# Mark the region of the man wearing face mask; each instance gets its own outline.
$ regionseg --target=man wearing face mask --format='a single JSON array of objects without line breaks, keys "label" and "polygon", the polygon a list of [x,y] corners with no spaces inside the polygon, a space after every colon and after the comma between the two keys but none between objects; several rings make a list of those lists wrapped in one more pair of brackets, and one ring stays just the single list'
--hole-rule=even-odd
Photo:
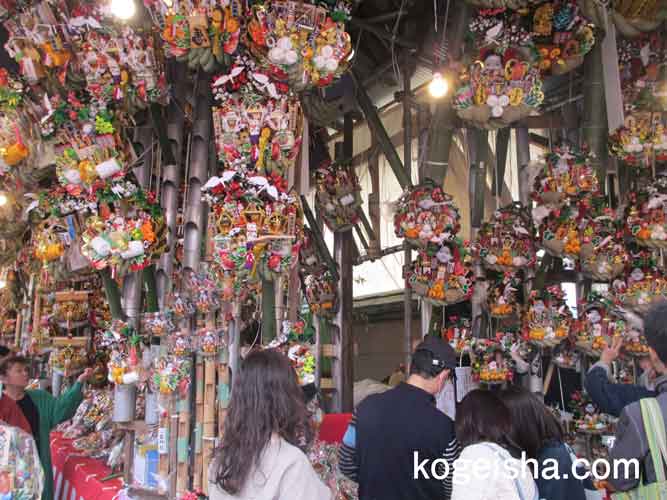
[{"label": "man wearing face mask", "polygon": [[[450,499],[453,464],[461,451],[456,440],[453,421],[436,407],[435,396],[439,393],[457,365],[455,350],[439,337],[428,336],[417,347],[413,353],[407,381],[384,393],[372,395],[359,404],[344,437],[339,457],[339,466],[342,473],[359,484],[359,500],[413,500]],[[449,464],[449,473],[443,478],[446,467],[443,462]],[[432,466],[436,462],[434,475]],[[415,466],[426,463],[423,467]]]}]

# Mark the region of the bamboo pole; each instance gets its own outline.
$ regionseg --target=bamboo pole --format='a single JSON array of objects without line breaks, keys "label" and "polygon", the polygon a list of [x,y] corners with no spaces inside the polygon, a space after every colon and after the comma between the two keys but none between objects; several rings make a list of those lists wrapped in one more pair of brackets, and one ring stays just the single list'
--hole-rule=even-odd
[{"label": "bamboo pole", "polygon": [[109,268],[106,268],[101,271],[101,275],[105,292],[111,315],[113,319],[123,319],[124,316],[121,304],[120,293],[118,285],[111,275]]},{"label": "bamboo pole", "polygon": [[203,358],[198,355],[197,358],[195,371],[196,375],[195,379],[196,385],[196,406],[195,441],[195,449],[193,488],[196,490],[202,490],[203,462],[203,448],[202,444],[204,413],[204,367]]},{"label": "bamboo pole", "polygon": [[211,357],[206,357],[204,363],[204,409],[203,432],[203,491],[208,494],[209,468],[213,454],[216,435],[216,359]]},{"label": "bamboo pole", "polygon": [[159,484],[158,491],[163,494],[167,493],[169,486],[170,460],[170,422],[170,416],[173,410],[173,396],[160,394],[158,402],[160,413],[160,417],[158,431],[158,449],[159,459],[158,468]]},{"label": "bamboo pole", "polygon": [[[178,413],[177,461],[174,463],[176,470],[176,490],[179,497],[189,489],[190,471],[189,448],[191,425],[191,413],[190,404],[191,400],[190,391],[185,395],[179,396],[177,409]],[[181,334],[186,336],[190,334],[190,328],[186,321],[183,321],[181,325]]]}]

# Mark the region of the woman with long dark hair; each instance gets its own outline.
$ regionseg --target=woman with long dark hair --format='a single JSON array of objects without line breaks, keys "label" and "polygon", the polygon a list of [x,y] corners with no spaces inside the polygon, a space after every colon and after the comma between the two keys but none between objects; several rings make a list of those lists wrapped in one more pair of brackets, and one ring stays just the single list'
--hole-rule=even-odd
[{"label": "woman with long dark hair", "polygon": [[457,439],[464,448],[459,458],[454,464],[452,500],[538,500],[537,488],[531,475],[522,469],[520,461],[511,454],[518,448],[508,436],[511,425],[511,419],[509,411],[494,393],[482,390],[472,390],[462,401],[456,412],[455,426]]},{"label": "woman with long dark hair", "polygon": [[[514,386],[500,393],[501,398],[510,411],[512,424],[509,434],[510,439],[517,444],[526,457],[537,461],[536,481],[541,499],[550,500],[585,500],[584,482],[575,478],[572,472],[573,458],[573,452],[564,442],[563,438],[564,434],[560,423],[550,410],[536,396],[526,389]],[[550,468],[550,474],[540,474],[545,468]],[[558,469],[557,474],[553,474],[555,465]],[[550,478],[545,479],[544,475]]]},{"label": "woman with long dark hair", "polygon": [[224,434],[211,469],[209,495],[212,500],[249,500],[260,499],[283,500],[330,500],[333,496],[331,490],[320,480],[303,451],[313,441],[313,431],[296,375],[287,358],[276,350],[252,351],[243,362],[240,372],[234,382],[230,404],[224,426]]}]

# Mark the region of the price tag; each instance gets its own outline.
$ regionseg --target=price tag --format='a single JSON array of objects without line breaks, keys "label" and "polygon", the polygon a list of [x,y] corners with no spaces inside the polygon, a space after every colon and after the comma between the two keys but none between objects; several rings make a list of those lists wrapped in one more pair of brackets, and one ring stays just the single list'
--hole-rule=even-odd
[{"label": "price tag", "polygon": [[168,442],[169,432],[167,428],[162,427],[158,429],[157,441],[158,443],[158,453],[161,455],[166,455],[168,452]]}]

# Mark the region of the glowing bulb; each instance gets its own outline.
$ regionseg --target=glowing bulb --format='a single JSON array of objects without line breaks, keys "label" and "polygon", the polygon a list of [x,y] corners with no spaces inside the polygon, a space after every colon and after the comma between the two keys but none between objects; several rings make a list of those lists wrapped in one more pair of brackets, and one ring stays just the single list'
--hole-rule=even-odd
[{"label": "glowing bulb", "polygon": [[4,279],[0,279],[0,289],[4,289],[7,285],[7,281]]},{"label": "glowing bulb", "polygon": [[6,195],[4,193],[0,193],[0,206],[3,206],[7,204],[8,203],[8,199]]},{"label": "glowing bulb", "polygon": [[129,19],[135,15],[136,9],[135,5],[134,0],[111,0],[110,8],[113,15],[121,19],[125,20]]},{"label": "glowing bulb", "polygon": [[437,72],[433,74],[432,80],[429,84],[428,89],[431,96],[435,98],[440,98],[444,97],[447,93],[449,89],[448,82],[444,79],[440,73]]}]

